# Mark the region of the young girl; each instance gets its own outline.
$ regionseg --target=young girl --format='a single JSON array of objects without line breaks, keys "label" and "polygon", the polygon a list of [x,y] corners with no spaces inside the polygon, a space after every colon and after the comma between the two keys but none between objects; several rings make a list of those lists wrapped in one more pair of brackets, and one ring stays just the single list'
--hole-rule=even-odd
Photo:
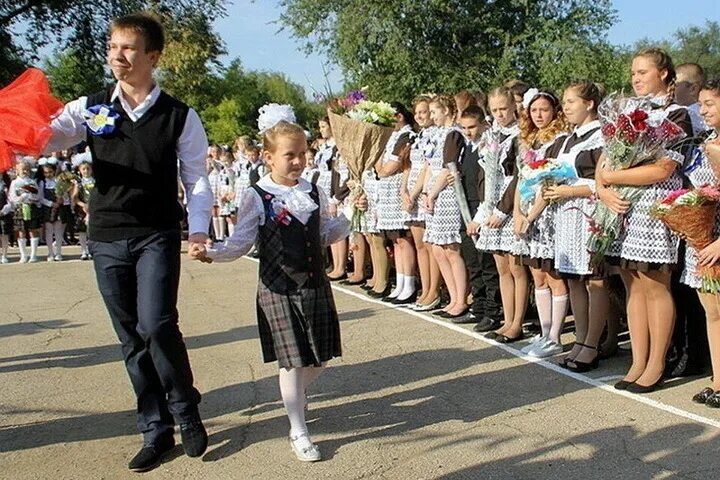
[{"label": "young girl", "polygon": [[428,170],[428,158],[432,152],[435,127],[430,116],[430,97],[421,96],[414,99],[414,120],[422,130],[414,137],[410,155],[410,168],[403,173],[401,184],[401,197],[403,205],[409,216],[408,224],[413,238],[421,284],[421,293],[413,309],[417,311],[429,311],[434,309],[440,304],[440,285],[441,277],[439,267],[432,253],[430,245],[426,244],[423,240],[426,225],[424,208],[425,198],[422,193],[425,175]]},{"label": "young girl", "polygon": [[[599,199],[615,212],[626,213],[626,227],[607,253],[608,263],[618,267],[627,292],[627,314],[632,350],[632,365],[622,381],[614,386],[636,393],[645,393],[655,390],[662,381],[665,365],[665,356],[670,344],[675,316],[675,306],[670,288],[671,270],[678,260],[678,238],[660,221],[650,216],[649,210],[654,203],[663,199],[672,191],[683,186],[677,168],[683,164],[684,156],[679,152],[668,150],[652,164],[641,165],[625,170],[611,171],[599,165],[596,175],[596,188]],[[672,86],[675,79],[675,73],[672,61],[664,51],[653,49],[640,51],[632,60],[632,84],[636,96],[652,96],[656,109],[666,110],[669,119],[685,129],[692,136],[691,122],[686,110],[674,104],[672,100]],[[643,188],[643,194],[633,206],[622,198],[613,190],[606,187],[613,185],[631,185]]]},{"label": "young girl", "polygon": [[317,155],[317,151],[315,148],[309,147],[306,153],[306,165],[303,171],[302,178],[312,184],[316,184],[319,177],[320,173],[315,163],[315,156]]},{"label": "young girl", "polygon": [[379,179],[378,190],[378,227],[388,239],[393,240],[396,277],[396,288],[384,299],[394,304],[401,305],[413,303],[416,299],[416,289],[415,278],[416,260],[412,239],[407,236],[408,230],[406,223],[408,217],[402,207],[400,190],[403,172],[407,169],[405,154],[409,154],[409,148],[413,131],[413,116],[402,104],[395,102],[391,104],[397,112],[395,130],[388,141],[382,158],[375,166],[376,172]]},{"label": "young girl", "polygon": [[[315,161],[319,174],[317,182],[318,186],[326,194],[326,198],[332,199],[340,186],[340,175],[336,168],[339,161],[339,154],[335,140],[333,136],[329,118],[325,117],[318,122],[319,131],[324,142],[318,149]],[[346,265],[348,253],[347,239],[343,239],[331,246],[332,262],[332,270],[329,274],[330,281],[337,281],[346,279]],[[330,201],[328,207],[332,216],[337,215],[337,203]]]},{"label": "young girl", "polygon": [[[708,266],[715,265],[720,259],[720,237],[711,244],[699,252],[688,246],[685,258],[685,267],[682,274],[681,281],[692,288],[697,289],[698,295],[706,314],[708,341],[711,355],[712,371],[711,386],[705,388],[693,397],[693,401],[715,408],[720,408],[720,294],[703,293],[701,289],[702,283],[696,271],[697,266]],[[702,88],[699,95],[700,105],[700,112],[706,125],[711,129],[706,135],[704,143],[705,149],[712,142],[718,143],[718,133],[720,129],[720,79],[715,79],[706,83]],[[699,187],[707,184],[716,185],[719,179],[715,176],[708,162],[707,154],[701,148],[698,153],[702,154],[699,165],[693,164],[685,171],[694,186]],[[715,220],[715,236],[720,236],[720,209]]]},{"label": "young girl", "polygon": [[227,231],[229,235],[233,234],[236,220],[234,199],[235,191],[235,178],[234,157],[231,152],[226,151],[221,154],[220,158],[222,166],[222,174],[218,191],[219,201],[218,215],[222,219],[221,228],[223,223],[227,225]]},{"label": "young girl", "polygon": [[327,361],[341,355],[339,323],[330,285],[322,264],[323,248],[348,235],[349,222],[345,216],[331,217],[327,214],[327,199],[322,191],[300,177],[304,167],[307,142],[302,128],[286,121],[281,121],[264,132],[263,156],[272,172],[245,193],[237,230],[225,243],[205,253],[202,249],[193,250],[190,256],[203,260],[227,261],[236,259],[248,252],[257,238],[260,251],[260,261],[257,312],[264,362],[278,361],[280,390],[290,421],[290,444],[298,459],[304,461],[319,461],[321,457],[318,447],[311,441],[305,419],[306,389],[321,373]]},{"label": "young girl", "polygon": [[45,232],[45,239],[48,250],[47,262],[62,261],[62,244],[70,206],[70,196],[66,193],[59,197],[56,193],[56,188],[58,183],[56,178],[57,170],[57,160],[53,159],[43,159],[39,163],[42,169],[44,178],[39,184],[40,192],[40,200]]},{"label": "young girl", "polygon": [[[554,269],[555,245],[554,217],[557,209],[555,205],[550,205],[539,195],[527,202],[522,201],[518,190],[515,197],[514,210],[515,233],[528,239],[529,254],[522,257],[522,263],[530,268],[534,284],[534,291],[541,331],[522,352],[534,357],[544,358],[563,352],[560,337],[567,310],[568,301],[567,286]],[[525,109],[520,121],[520,154],[523,164],[542,159],[556,157],[567,136],[567,126],[558,98],[551,93],[532,89],[525,93],[524,105]],[[520,176],[521,185],[524,179]]]},{"label": "young girl", "polygon": [[487,334],[488,338],[504,343],[515,341],[522,337],[522,323],[526,312],[528,296],[528,277],[526,268],[517,261],[516,256],[524,252],[528,246],[514,234],[513,223],[510,217],[513,211],[517,170],[517,151],[516,146],[519,128],[516,122],[516,107],[513,93],[505,87],[500,87],[491,91],[488,96],[490,111],[494,119],[493,126],[483,134],[480,161],[485,174],[485,197],[473,221],[468,226],[468,235],[477,235],[476,248],[493,253],[499,276],[504,323],[500,328]]},{"label": "young girl", "polygon": [[450,297],[450,303],[437,314],[442,317],[450,319],[462,317],[468,312],[467,297],[467,273],[460,249],[461,240],[460,229],[464,226],[454,188],[448,185],[448,164],[457,164],[465,145],[464,138],[454,123],[455,117],[455,100],[447,95],[438,95],[431,100],[430,107],[431,117],[437,128],[434,133],[434,148],[428,160],[429,169],[425,177],[426,207],[426,231],[423,240],[432,245],[432,251],[439,265],[442,277],[447,287]]},{"label": "young girl", "polygon": [[595,170],[602,154],[603,140],[598,119],[598,107],[604,95],[602,87],[590,81],[580,81],[567,86],[563,96],[563,111],[569,123],[575,126],[573,133],[564,140],[557,156],[558,161],[568,163],[574,167],[577,178],[565,185],[551,186],[544,191],[544,200],[558,203],[555,218],[555,252],[554,265],[561,277],[567,280],[570,292],[570,301],[574,317],[576,341],[570,353],[565,357],[564,366],[573,371],[584,372],[597,367],[599,355],[598,346],[609,312],[608,292],[602,276],[590,268],[590,257],[587,247],[590,235],[586,218],[593,213],[595,206],[594,194],[595,180]]},{"label": "young girl", "polygon": [[9,201],[8,188],[11,182],[9,175],[5,172],[2,173],[2,179],[0,182],[0,264],[10,263],[7,257],[7,253],[9,246],[9,236],[11,235],[13,228],[13,208]]},{"label": "young girl", "polygon": [[80,181],[75,184],[72,195],[72,202],[74,206],[75,212],[76,223],[75,227],[77,232],[81,249],[81,260],[88,260],[92,258],[89,252],[87,240],[87,234],[89,219],[88,215],[89,207],[90,194],[95,185],[95,181],[92,175],[91,157],[87,156],[80,157],[77,169],[80,174]]},{"label": "young girl", "polygon": [[220,158],[220,146],[213,145],[208,148],[207,168],[208,166],[208,178],[213,196],[212,223],[212,230],[213,236],[216,241],[223,241],[225,237],[225,218],[220,215],[220,208],[222,200],[222,188],[227,177],[224,172],[224,168]]},{"label": "young girl", "polygon": [[[42,218],[39,203],[40,196],[37,182],[31,176],[32,168],[29,162],[21,162],[16,165],[16,178],[11,183],[9,189],[9,199],[15,213],[14,218],[15,233],[20,253],[20,262],[37,262],[37,251]],[[31,249],[29,258],[26,251],[27,240],[29,234]]]}]

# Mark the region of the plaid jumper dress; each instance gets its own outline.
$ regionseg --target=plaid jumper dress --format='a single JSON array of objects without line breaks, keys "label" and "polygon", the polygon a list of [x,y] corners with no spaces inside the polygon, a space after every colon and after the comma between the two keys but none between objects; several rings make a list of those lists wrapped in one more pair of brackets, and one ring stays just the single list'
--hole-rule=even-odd
[{"label": "plaid jumper dress", "polygon": [[[315,366],[341,355],[341,343],[338,317],[329,281],[324,271],[323,256],[320,234],[320,217],[319,208],[314,211],[305,226],[293,216],[286,226],[271,219],[273,195],[254,184],[256,191],[262,200],[265,213],[265,223],[259,227],[258,243],[260,256],[259,277],[257,300],[257,317],[264,361],[269,362],[277,361],[279,367],[289,368]],[[316,204],[320,206],[318,187],[313,184],[310,196]]]}]

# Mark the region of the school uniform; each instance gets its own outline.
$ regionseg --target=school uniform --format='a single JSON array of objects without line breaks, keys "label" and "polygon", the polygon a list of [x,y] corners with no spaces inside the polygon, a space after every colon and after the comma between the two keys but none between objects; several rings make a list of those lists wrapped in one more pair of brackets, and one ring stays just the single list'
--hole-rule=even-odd
[{"label": "school uniform", "polygon": [[[423,239],[425,243],[440,245],[460,244],[462,240],[460,234],[463,222],[459,205],[453,186],[446,186],[439,193],[435,201],[433,213],[426,212],[426,228]],[[443,169],[450,163],[457,163],[458,159],[462,154],[465,144],[464,138],[456,126],[450,127],[437,127],[433,132],[433,146],[431,154],[428,158],[428,165],[431,177],[425,189],[428,195],[433,190],[435,183],[439,178]]]},{"label": "school uniform", "polygon": [[[480,163],[483,168],[485,176],[485,197],[474,218],[475,222],[481,225],[476,244],[477,249],[491,253],[520,255],[527,252],[527,242],[515,235],[512,216],[514,207],[515,190],[517,185],[518,165],[517,155],[518,151],[517,144],[519,129],[517,124],[507,127],[500,127],[495,125],[484,133],[480,155]],[[490,228],[484,224],[493,214],[503,222],[499,228]]]},{"label": "school uniform", "polygon": [[324,248],[349,235],[349,221],[344,216],[330,217],[327,212],[327,199],[318,187],[301,178],[296,186],[290,187],[277,184],[267,175],[246,192],[238,216],[238,227],[230,238],[208,251],[208,256],[216,261],[231,261],[249,252],[257,238],[260,262],[257,301],[257,317],[264,362],[278,362],[279,367],[290,368],[316,366],[341,355],[341,343],[339,323],[330,285],[322,260]]},{"label": "school uniform", "polygon": [[[596,273],[590,266],[591,259],[588,247],[590,232],[588,219],[594,212],[597,200],[594,195],[589,197],[575,197],[562,200],[557,204],[554,220],[555,239],[554,268],[563,278],[577,278],[591,276]],[[575,168],[576,178],[567,182],[568,186],[586,186],[595,192],[595,169],[602,155],[604,141],[600,128],[600,122],[596,120],[577,128],[562,141],[562,146],[557,156],[557,162],[566,162]]]},{"label": "school uniform", "polygon": [[[479,319],[488,318],[495,322],[500,322],[502,317],[502,308],[500,295],[499,276],[494,258],[491,253],[476,249],[474,239],[468,236],[465,228],[460,228],[461,242],[461,253],[469,274],[469,281],[473,298],[471,309],[474,316]],[[459,168],[460,178],[471,215],[474,217],[485,198],[485,173],[480,164],[480,152],[481,142],[472,142],[468,141],[461,157]]]},{"label": "school uniform", "polygon": [[42,224],[42,213],[39,205],[40,197],[40,192],[39,187],[36,181],[30,178],[17,178],[12,181],[8,190],[9,201],[14,210],[14,226],[16,230],[35,230],[41,228]]},{"label": "school uniform", "polygon": [[[404,211],[400,193],[403,170],[399,170],[393,175],[378,179],[378,200],[377,205],[378,229],[385,232],[403,231],[408,229],[407,223],[410,216]],[[410,125],[404,125],[401,129],[392,133],[386,145],[383,156],[379,162],[381,167],[389,162],[400,162],[399,155],[405,147],[409,145],[414,134]]]},{"label": "school uniform", "polygon": [[[428,159],[432,154],[433,148],[434,130],[438,127],[432,126],[420,131],[412,140],[412,144],[410,154],[410,168],[407,179],[407,189],[408,193],[412,193],[417,185],[418,178],[423,169],[426,165]],[[421,192],[408,215],[408,222],[412,224],[425,224],[425,194]]]},{"label": "school uniform", "polygon": [[[126,101],[118,83],[115,88],[71,101],[51,124],[53,135],[47,150],[59,150],[86,140],[92,154],[95,185],[90,194],[88,236],[99,288],[121,344],[126,367],[137,398],[137,427],[148,444],[157,444],[173,433],[175,423],[191,425],[199,420],[200,394],[193,385],[193,375],[178,322],[177,299],[180,271],[182,205],[178,201],[178,175],[182,181],[187,197],[189,234],[206,233],[209,222],[213,200],[206,169],[207,139],[198,115],[194,110],[155,86],[146,98],[134,108]],[[85,115],[88,110],[99,105],[109,106],[120,117],[111,129],[94,134],[86,124]]]}]

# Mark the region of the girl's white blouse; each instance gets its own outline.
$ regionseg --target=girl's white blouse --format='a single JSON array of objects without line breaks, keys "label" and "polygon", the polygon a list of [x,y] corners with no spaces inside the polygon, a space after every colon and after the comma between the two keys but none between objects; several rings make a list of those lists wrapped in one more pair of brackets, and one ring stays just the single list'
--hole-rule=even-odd
[{"label": "girl's white blouse", "polygon": [[[215,261],[224,262],[233,261],[248,253],[256,242],[259,229],[265,223],[266,217],[263,201],[257,191],[253,188],[248,188],[244,193],[237,214],[237,222],[234,233],[222,243],[208,249],[207,256]],[[281,185],[272,181],[271,176],[267,175],[258,181],[257,186],[284,202],[286,207],[293,217],[292,221],[299,221],[304,224],[308,221],[313,211],[318,207],[309,195],[313,185],[303,178],[298,179],[298,184],[292,187]],[[325,247],[345,238],[350,235],[350,220],[343,214],[333,217],[327,212],[328,200],[323,190],[318,189],[320,207],[320,233],[321,243]],[[303,244],[297,248],[306,248]]]}]

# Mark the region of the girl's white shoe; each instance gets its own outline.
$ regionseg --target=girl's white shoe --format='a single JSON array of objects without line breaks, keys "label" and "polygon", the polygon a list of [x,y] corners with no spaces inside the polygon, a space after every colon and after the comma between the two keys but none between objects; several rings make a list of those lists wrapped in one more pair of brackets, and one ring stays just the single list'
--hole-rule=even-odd
[{"label": "girl's white shoe", "polygon": [[308,434],[304,433],[295,437],[291,435],[289,438],[291,447],[298,460],[305,462],[314,462],[322,460],[319,448],[311,442]]}]

